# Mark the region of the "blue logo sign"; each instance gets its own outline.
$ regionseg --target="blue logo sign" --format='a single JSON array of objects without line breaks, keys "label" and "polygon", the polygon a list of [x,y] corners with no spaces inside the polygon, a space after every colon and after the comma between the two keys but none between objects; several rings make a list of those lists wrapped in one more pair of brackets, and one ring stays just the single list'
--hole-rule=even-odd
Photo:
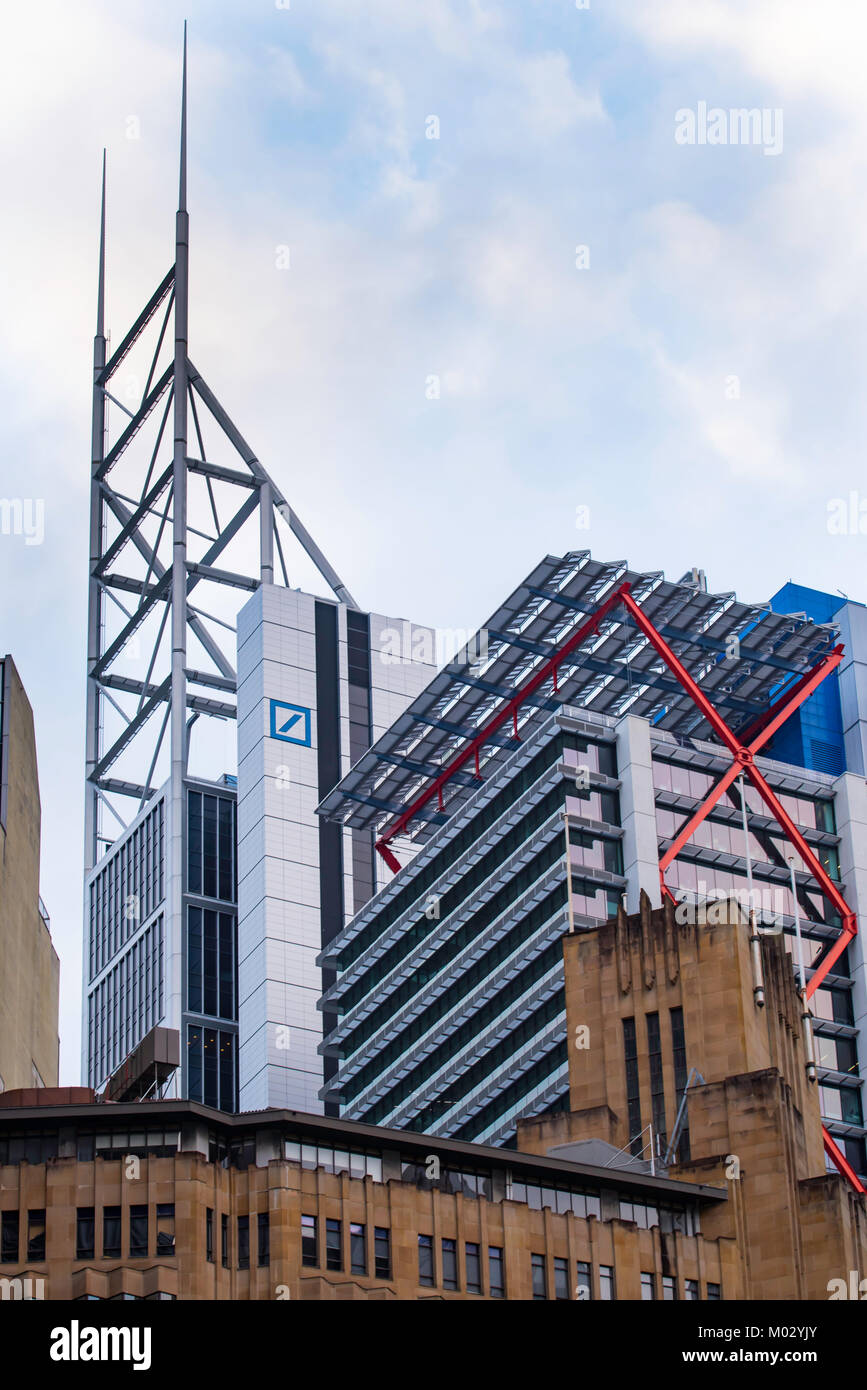
[{"label": "blue logo sign", "polygon": [[275,699],[270,699],[270,737],[307,747],[311,747],[311,709]]}]

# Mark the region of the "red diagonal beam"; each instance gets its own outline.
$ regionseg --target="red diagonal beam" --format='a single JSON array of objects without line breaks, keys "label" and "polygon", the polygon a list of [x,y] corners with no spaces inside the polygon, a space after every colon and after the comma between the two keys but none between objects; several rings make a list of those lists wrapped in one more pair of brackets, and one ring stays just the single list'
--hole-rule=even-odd
[{"label": "red diagonal beam", "polygon": [[856,1192],[863,1194],[867,1191],[826,1128],[823,1125],[822,1132],[824,1148],[841,1173],[849,1180]]},{"label": "red diagonal beam", "polygon": [[376,842],[376,848],[393,872],[399,871],[400,865],[387,843],[401,833],[422,808],[435,796],[441,804],[442,789],[454,775],[467,763],[501,726],[511,719],[517,722],[517,712],[521,705],[553,675],[567,656],[596,631],[607,614],[620,603],[630,586],[625,582],[613,590],[609,596],[543,664],[524,686],[499,709],[484,726],[387,828]]},{"label": "red diagonal beam", "polygon": [[[738,738],[730,729],[651,622],[626,592],[622,601],[637,624],[732,754],[732,766],[690,819],[660,863],[662,890],[670,896],[670,891],[664,881],[663,870],[705,817],[728,785],[742,772],[750,778],[769,810],[800,855],[824,894],[841,917],[842,931],[812,977],[804,993],[810,998],[857,931],[857,919],[755,764],[754,755],[790,715],[801,705],[842,659],[843,649],[838,646],[815,668],[800,678],[793,688],[784,694]],[[838,1169],[858,1193],[866,1191],[853,1170],[823,1125],[823,1140],[826,1151]]]}]

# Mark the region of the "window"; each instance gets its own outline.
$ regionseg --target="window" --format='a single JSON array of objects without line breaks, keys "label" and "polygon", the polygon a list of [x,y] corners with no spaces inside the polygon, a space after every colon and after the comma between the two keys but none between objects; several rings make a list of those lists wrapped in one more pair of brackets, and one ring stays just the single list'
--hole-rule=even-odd
[{"label": "window", "polygon": [[585,1301],[592,1299],[592,1274],[590,1262],[577,1261],[577,1270],[576,1298]]},{"label": "window", "polygon": [[[76,1259],[94,1259],[94,1207],[77,1208],[76,1235]],[[16,1232],[16,1246],[17,1244],[17,1230]]]},{"label": "window", "polygon": [[175,1211],[174,1204],[158,1204],[156,1209],[157,1225],[157,1236],[156,1253],[157,1257],[169,1258],[175,1256]]},{"label": "window", "polygon": [[490,1174],[482,1171],[447,1167],[443,1162],[436,1178],[429,1176],[427,1165],[410,1159],[403,1159],[401,1167],[402,1181],[412,1182],[425,1190],[435,1189],[446,1192],[460,1193],[467,1197],[492,1199],[492,1180]]},{"label": "window", "polygon": [[616,1300],[614,1271],[613,1267],[601,1265],[599,1272],[600,1294],[600,1300],[612,1301]]},{"label": "window", "polygon": [[34,1209],[28,1211],[28,1224],[27,1261],[41,1262],[45,1260],[46,1214],[44,1209]]},{"label": "window", "polygon": [[239,1269],[249,1269],[250,1261],[250,1231],[249,1214],[237,1217],[237,1256]]},{"label": "window", "polygon": [[258,1233],[258,1267],[268,1266],[270,1262],[270,1225],[268,1212],[260,1212],[257,1217]]},{"label": "window", "polygon": [[365,1225],[357,1223],[350,1223],[350,1273],[365,1275],[367,1272]]},{"label": "window", "polygon": [[531,1254],[533,1300],[543,1300],[548,1298],[546,1263],[544,1254]]},{"label": "window", "polygon": [[391,1279],[391,1265],[390,1232],[388,1228],[382,1228],[376,1227],[374,1233],[375,1277],[385,1279]]},{"label": "window", "polygon": [[[687,1071],[683,1008],[672,1008],[670,1013],[672,1040],[676,1105],[680,1106],[685,1090],[688,1077]],[[681,1162],[688,1162],[690,1158],[690,1145],[688,1121],[688,1110],[684,1108],[683,1119],[677,1146],[677,1159]]]},{"label": "window", "polygon": [[654,1133],[653,1141],[656,1146],[655,1151],[661,1155],[664,1151],[666,1143],[666,1127],[665,1104],[659,1014],[654,1012],[646,1014],[651,1090],[651,1114]]},{"label": "window", "polygon": [[641,1284],[641,1297],[642,1301],[654,1301],[656,1298],[656,1287],[654,1274],[650,1272],[642,1272],[640,1276]]},{"label": "window", "polygon": [[689,1279],[684,1280],[684,1297],[685,1301],[699,1301],[699,1286],[697,1280]]},{"label": "window", "polygon": [[318,1266],[318,1245],[317,1218],[312,1215],[302,1215],[301,1221],[302,1237],[302,1265],[310,1267]]},{"label": "window", "polygon": [[466,1289],[468,1293],[481,1293],[480,1247],[477,1243],[466,1242],[465,1247]]},{"label": "window", "polygon": [[717,1283],[709,1283],[707,1285],[707,1300],[721,1300],[721,1286]]},{"label": "window", "polygon": [[369,1176],[376,1182],[382,1182],[382,1159],[380,1154],[357,1152],[327,1146],[305,1143],[293,1139],[284,1141],[284,1156],[289,1162],[301,1163],[303,1167],[310,1169],[321,1168],[329,1172],[348,1172],[351,1178],[360,1178]]},{"label": "window", "polygon": [[448,1238],[442,1238],[442,1277],[443,1287],[448,1290],[458,1290],[456,1240]]},{"label": "window", "polygon": [[342,1271],[341,1230],[341,1221],[333,1219],[326,1219],[326,1269],[334,1271]]},{"label": "window", "polygon": [[546,1206],[561,1214],[571,1211],[580,1218],[594,1216],[601,1220],[601,1199],[598,1193],[581,1191],[553,1185],[545,1185],[517,1180],[510,1180],[507,1184],[507,1199],[526,1203],[533,1209],[539,1210]]},{"label": "window", "polygon": [[209,1262],[214,1262],[214,1211],[210,1208],[206,1208],[206,1257]]},{"label": "window", "polygon": [[503,1249],[499,1247],[489,1246],[488,1253],[489,1292],[491,1297],[504,1298],[505,1292]]},{"label": "window", "polygon": [[223,1268],[229,1268],[228,1231],[228,1214],[221,1214],[221,1262]]},{"label": "window", "polygon": [[570,1300],[570,1295],[568,1264],[568,1260],[564,1258],[554,1257],[554,1272],[555,1300]]},{"label": "window", "polygon": [[677,1296],[676,1286],[676,1282],[674,1278],[669,1276],[662,1276],[663,1301],[675,1301]]},{"label": "window", "polygon": [[418,1234],[419,1284],[425,1286],[434,1286],[433,1248],[433,1239],[431,1235]]},{"label": "window", "polygon": [[641,1128],[640,1098],[635,1018],[624,1018],[623,1025],[627,1096],[627,1115],[630,1140],[630,1149],[633,1155],[639,1156],[641,1152]]},{"label": "window", "polygon": [[[19,1254],[19,1212],[15,1211],[2,1211],[2,1223],[0,1223],[0,1260],[4,1263],[17,1263]],[[86,1256],[78,1256],[78,1258],[86,1258]]]},{"label": "window", "polygon": [[148,1205],[136,1205],[130,1207],[130,1258],[145,1258],[148,1254]]},{"label": "window", "polygon": [[112,1258],[119,1259],[121,1255],[121,1222],[122,1212],[120,1206],[108,1206],[103,1209],[103,1258]]}]

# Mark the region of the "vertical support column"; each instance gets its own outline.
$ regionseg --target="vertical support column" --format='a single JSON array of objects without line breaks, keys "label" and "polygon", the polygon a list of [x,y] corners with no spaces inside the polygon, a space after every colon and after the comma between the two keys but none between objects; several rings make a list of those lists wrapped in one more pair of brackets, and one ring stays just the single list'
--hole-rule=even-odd
[{"label": "vertical support column", "polygon": [[[173,384],[174,434],[173,471],[173,537],[171,593],[171,791],[167,811],[168,827],[166,943],[166,1017],[183,1018],[183,944],[185,937],[183,903],[186,833],[185,781],[188,757],[188,739],[186,723],[187,527],[188,290],[189,217],[186,208],[186,37],[185,33],[183,69],[179,204],[176,220],[176,247],[174,316],[175,338]],[[186,1094],[187,1079],[184,1067],[181,1093]],[[182,1060],[187,1051],[181,1038]]]},{"label": "vertical support column", "polygon": [[273,492],[270,481],[263,481],[259,487],[260,552],[260,579],[262,584],[272,584],[274,580],[274,537]]},{"label": "vertical support column", "polygon": [[[840,871],[848,904],[862,922],[867,911],[867,780],[853,773],[844,773],[835,783],[835,814],[839,838]],[[855,1025],[859,1030],[857,1042],[860,1069],[863,1075],[867,1069],[867,965],[865,961],[865,935],[863,931],[852,938],[848,946],[851,977],[853,981],[853,1005]]]},{"label": "vertical support column", "polygon": [[[90,942],[92,929],[86,880],[98,857],[99,806],[97,789],[91,779],[100,755],[100,709],[98,684],[93,672],[101,653],[102,605],[100,585],[93,574],[103,552],[103,504],[98,472],[104,459],[106,411],[105,394],[99,379],[106,362],[106,342],[104,330],[105,272],[106,157],[103,153],[97,317],[93,354],[93,381],[89,548],[85,761],[84,889],[82,949],[82,987],[86,1000],[90,976]],[[89,1045],[88,1010],[85,1008],[81,1040],[81,1081],[88,1085],[88,1055]]]},{"label": "vertical support column", "polygon": [[833,616],[840,628],[841,641],[845,649],[845,655],[839,669],[839,686],[842,712],[846,767],[856,774],[867,775],[867,610],[860,604],[847,603]]},{"label": "vertical support column", "polygon": [[658,842],[656,826],[649,723],[645,719],[627,714],[616,725],[616,744],[618,775],[622,784],[620,794],[621,822],[624,831],[623,842],[624,874],[628,880],[626,908],[628,912],[638,912],[641,889],[646,892],[653,908],[661,907]]}]

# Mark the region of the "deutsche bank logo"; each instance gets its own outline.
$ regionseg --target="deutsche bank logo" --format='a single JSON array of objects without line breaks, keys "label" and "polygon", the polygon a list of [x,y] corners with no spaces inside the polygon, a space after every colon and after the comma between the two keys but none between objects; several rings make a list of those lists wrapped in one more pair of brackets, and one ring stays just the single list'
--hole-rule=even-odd
[{"label": "deutsche bank logo", "polygon": [[274,699],[270,699],[270,737],[307,747],[311,747],[311,709]]}]

